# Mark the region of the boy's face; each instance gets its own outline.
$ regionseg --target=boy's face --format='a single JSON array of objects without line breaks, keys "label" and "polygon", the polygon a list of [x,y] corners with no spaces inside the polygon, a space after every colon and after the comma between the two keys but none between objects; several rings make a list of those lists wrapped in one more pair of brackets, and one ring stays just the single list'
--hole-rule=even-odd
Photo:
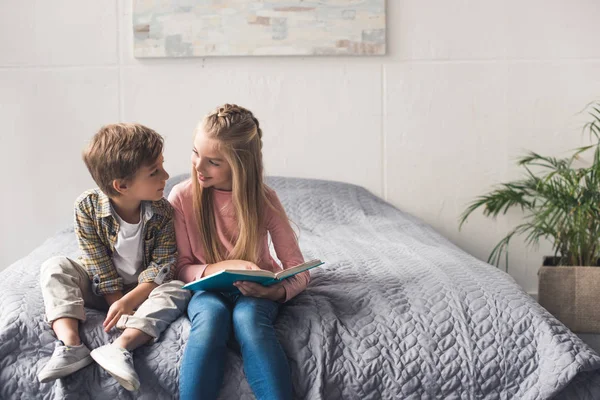
[{"label": "boy's face", "polygon": [[136,173],[132,180],[128,182],[127,190],[122,194],[132,200],[147,201],[155,201],[159,200],[163,197],[165,185],[169,177],[169,175],[163,167],[164,158],[162,154],[156,161],[149,165],[142,166]]},{"label": "boy's face", "polygon": [[199,131],[195,138],[191,158],[192,164],[196,173],[196,179],[203,188],[214,187],[215,189],[232,191],[232,172],[229,164],[218,147],[218,141],[207,137],[203,131]]}]

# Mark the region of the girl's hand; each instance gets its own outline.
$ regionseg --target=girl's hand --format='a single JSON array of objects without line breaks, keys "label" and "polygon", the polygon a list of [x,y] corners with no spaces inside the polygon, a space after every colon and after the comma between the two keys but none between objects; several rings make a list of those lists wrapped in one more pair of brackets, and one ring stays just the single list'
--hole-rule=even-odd
[{"label": "girl's hand", "polygon": [[221,269],[222,270],[226,269],[233,270],[262,270],[254,263],[249,261],[241,260],[226,260],[212,265]]},{"label": "girl's hand", "polygon": [[286,293],[282,283],[278,283],[270,286],[265,286],[253,282],[245,281],[239,281],[234,283],[234,286],[236,286],[244,296],[248,296],[252,297],[263,298],[279,302],[285,300]]},{"label": "girl's hand", "polygon": [[227,260],[213,264],[209,264],[206,268],[202,276],[202,277],[206,277],[214,274],[226,269],[233,270],[261,270],[255,263],[243,260]]}]

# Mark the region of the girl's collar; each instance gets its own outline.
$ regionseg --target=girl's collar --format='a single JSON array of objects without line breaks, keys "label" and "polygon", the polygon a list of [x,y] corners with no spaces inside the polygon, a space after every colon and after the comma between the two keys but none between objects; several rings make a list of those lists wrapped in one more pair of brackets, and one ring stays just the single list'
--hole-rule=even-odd
[{"label": "girl's collar", "polygon": [[230,190],[226,190],[218,189],[213,187],[212,190],[217,193],[228,194],[232,194],[232,191]]}]

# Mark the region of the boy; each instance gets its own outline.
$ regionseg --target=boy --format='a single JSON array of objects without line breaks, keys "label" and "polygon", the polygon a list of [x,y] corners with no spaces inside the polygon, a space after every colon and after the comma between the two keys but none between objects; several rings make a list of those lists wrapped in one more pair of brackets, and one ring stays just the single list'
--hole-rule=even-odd
[{"label": "boy", "polygon": [[[138,390],[140,383],[134,368],[130,351],[148,342],[156,340],[169,325],[185,311],[190,295],[189,291],[181,289],[182,281],[171,281],[175,272],[177,252],[171,208],[163,193],[168,175],[163,166],[163,139],[157,132],[138,124],[113,124],[101,128],[83,154],[84,162],[99,188],[84,192],[75,202],[75,231],[82,254],[78,261],[63,257],[53,257],[41,266],[41,287],[46,310],[46,317],[58,339],[52,357],[37,376],[42,383],[69,375],[95,361],[129,391]],[[78,323],[85,320],[84,305],[99,309],[109,309],[103,327],[106,332],[115,327],[124,331],[113,343],[99,347],[91,352],[80,340]]]}]

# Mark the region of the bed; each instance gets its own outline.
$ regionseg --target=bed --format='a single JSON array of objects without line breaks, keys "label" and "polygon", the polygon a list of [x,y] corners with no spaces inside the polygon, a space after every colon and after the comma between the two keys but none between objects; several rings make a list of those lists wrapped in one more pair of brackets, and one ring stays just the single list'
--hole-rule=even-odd
[{"label": "bed", "polygon": [[[283,306],[275,326],[292,368],[295,399],[542,399],[600,399],[600,356],[535,302],[507,274],[463,252],[422,221],[395,208],[360,187],[338,182],[272,177],[267,181],[278,193],[290,217],[300,230],[299,241],[306,259],[319,258],[327,263],[313,271],[310,288]],[[0,273],[0,399],[42,398],[47,399],[177,399],[178,367],[189,332],[189,322],[184,316],[172,324],[157,343],[135,350],[134,361],[141,380],[141,389],[135,393],[127,392],[94,363],[63,380],[41,385],[35,377],[52,353],[54,338],[44,321],[42,297],[39,288],[38,271],[42,262],[55,254],[75,257],[78,252],[72,227],[62,231]],[[240,355],[233,346],[229,351],[221,399],[253,399],[243,373]],[[87,309],[88,319],[81,326],[82,339],[91,349],[114,339],[117,335],[102,332],[103,312]],[[185,176],[170,179],[169,188]]]}]

